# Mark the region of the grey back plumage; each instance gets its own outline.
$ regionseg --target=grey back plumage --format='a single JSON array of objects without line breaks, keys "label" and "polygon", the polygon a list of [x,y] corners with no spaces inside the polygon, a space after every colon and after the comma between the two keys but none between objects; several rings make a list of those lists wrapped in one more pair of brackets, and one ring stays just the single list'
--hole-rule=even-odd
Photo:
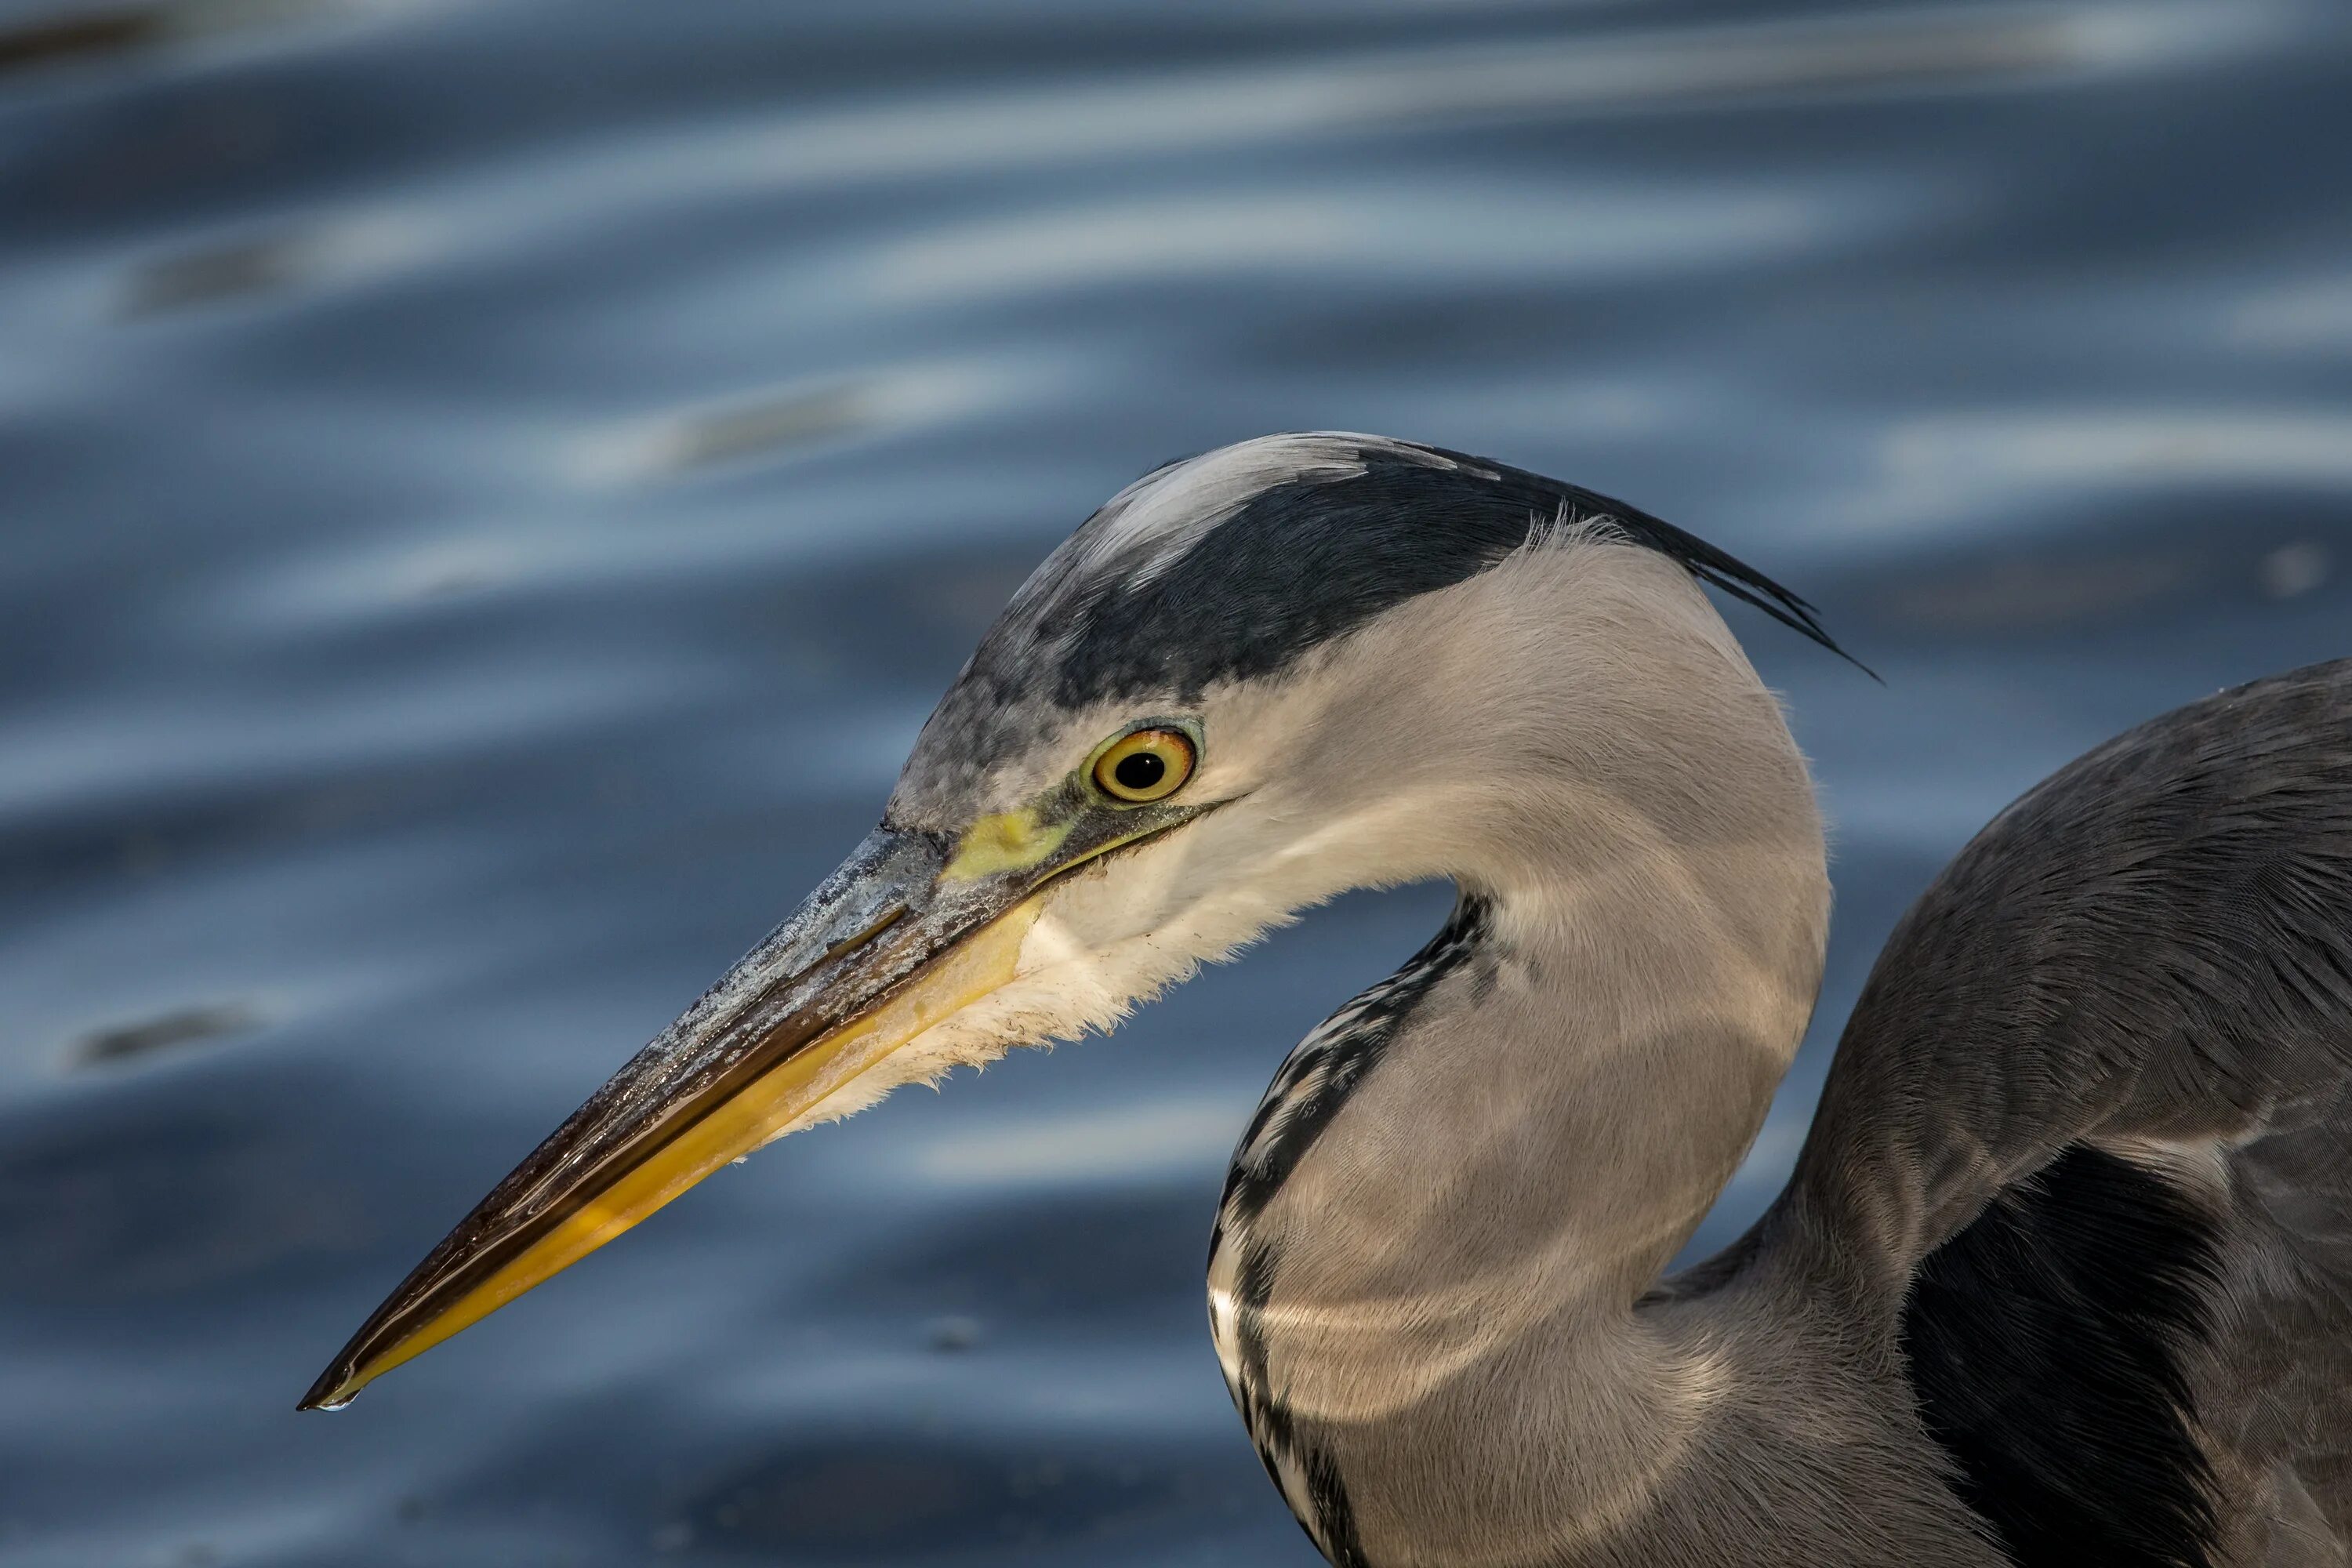
[{"label": "grey back plumage", "polygon": [[1810,1225],[1883,1278],[1916,1278],[1905,1329],[1928,1426],[1962,1461],[1962,1489],[2021,1563],[2211,1564],[2339,1562],[2352,1495],[2352,660],[2258,681],[2166,715],[2091,752],[2011,805],[1958,856],[1897,926],[1855,1007],[1794,1181],[1766,1234]]}]

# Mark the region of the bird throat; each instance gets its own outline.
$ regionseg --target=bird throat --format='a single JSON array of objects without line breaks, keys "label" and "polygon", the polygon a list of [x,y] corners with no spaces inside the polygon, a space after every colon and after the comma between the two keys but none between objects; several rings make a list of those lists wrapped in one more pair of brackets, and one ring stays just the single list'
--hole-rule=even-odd
[{"label": "bird throat", "polygon": [[[1768,907],[1698,918],[1654,894],[1660,881],[1695,885],[1687,867],[1621,879],[1622,895],[1580,887],[1576,900],[1465,891],[1444,928],[1402,968],[1342,1007],[1286,1059],[1235,1151],[1211,1252],[1212,1330],[1231,1392],[1269,1471],[1320,1550],[1341,1568],[1402,1556],[1398,1531],[1436,1528],[1427,1510],[1391,1505],[1441,1479],[1458,1496],[1486,1500],[1437,1541],[1495,1538],[1496,1562],[1547,1562],[1561,1528],[1586,1529],[1640,1507],[1645,1476],[1703,1395],[1687,1369],[1648,1357],[1633,1321],[1634,1303],[1701,1220],[1750,1145],[1805,1024],[1820,973],[1820,851],[1797,846],[1764,895]],[[1496,1435],[1534,1432],[1578,1464],[1585,1496],[1565,1527],[1559,1495],[1496,1497],[1517,1461]],[[1598,1442],[1573,1417],[1578,1409],[1644,1414],[1638,1443]],[[1804,929],[1762,936],[1776,914]]]}]

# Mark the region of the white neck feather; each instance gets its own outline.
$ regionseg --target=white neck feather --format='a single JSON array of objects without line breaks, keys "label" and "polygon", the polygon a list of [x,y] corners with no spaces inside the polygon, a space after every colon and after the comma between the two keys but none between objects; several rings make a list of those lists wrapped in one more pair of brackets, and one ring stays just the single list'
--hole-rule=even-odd
[{"label": "white neck feather", "polygon": [[[1748,1150],[1805,1026],[1820,976],[1829,907],[1823,841],[1803,765],[1773,700],[1680,569],[1632,548],[1570,544],[1497,569],[1558,573],[1575,601],[1542,628],[1543,656],[1488,677],[1516,688],[1511,721],[1487,724],[1488,768],[1509,785],[1467,801],[1486,817],[1450,837],[1448,872],[1491,910],[1485,935],[1416,1000],[1278,1185],[1249,1214],[1229,1201],[1210,1283],[1221,1351],[1294,1506],[1315,1526],[1317,1473],[1337,1476],[1353,1531],[1378,1563],[1575,1562],[1650,1506],[1700,1428],[1724,1369],[1702,1348],[1669,1343],[1635,1312],[1636,1300],[1690,1234]],[[1515,617],[1549,613],[1525,582],[1486,585]],[[1424,663],[1437,627],[1392,628]],[[1508,647],[1490,625],[1465,642]],[[1432,613],[1476,614],[1475,595]]]}]

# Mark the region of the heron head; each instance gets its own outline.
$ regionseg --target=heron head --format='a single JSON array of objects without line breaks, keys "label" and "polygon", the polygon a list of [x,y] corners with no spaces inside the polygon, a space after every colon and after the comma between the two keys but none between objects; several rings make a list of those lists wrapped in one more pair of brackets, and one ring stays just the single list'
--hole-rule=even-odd
[{"label": "heron head", "polygon": [[797,910],[567,1120],[420,1264],[322,1373],[303,1405],[330,1407],[613,1238],[721,1165],[781,1135],[862,1109],[900,1084],[1113,1023],[1129,1007],[1311,904],[1349,889],[1444,875],[1507,885],[1526,836],[1665,781],[1612,774],[1655,737],[1636,688],[1677,679],[1677,661],[1746,665],[1693,582],[1706,579],[1826,643],[1802,602],[1692,536],[1604,498],[1480,458],[1378,437],[1319,433],[1255,440],[1154,470],[1102,508],[1038,568],[992,627],[921,732],[877,827]]}]

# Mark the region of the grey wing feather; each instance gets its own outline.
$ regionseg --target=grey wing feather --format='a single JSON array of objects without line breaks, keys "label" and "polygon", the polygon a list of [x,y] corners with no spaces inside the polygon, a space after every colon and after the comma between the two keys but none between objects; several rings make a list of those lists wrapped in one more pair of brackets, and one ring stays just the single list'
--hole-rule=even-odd
[{"label": "grey wing feather", "polygon": [[[2084,1546],[2100,1561],[2229,1564],[2343,1563],[2352,1523],[2352,659],[2258,681],[2161,717],[2089,753],[2020,799],[1975,838],[1899,923],[1856,1006],[1779,1220],[1839,1241],[1856,1289],[1898,1281],[1922,1412],[2017,1562],[2054,1561]],[[2142,1556],[2096,1545],[2154,1518]],[[2178,1455],[2159,1430],[2178,1408]]]}]

